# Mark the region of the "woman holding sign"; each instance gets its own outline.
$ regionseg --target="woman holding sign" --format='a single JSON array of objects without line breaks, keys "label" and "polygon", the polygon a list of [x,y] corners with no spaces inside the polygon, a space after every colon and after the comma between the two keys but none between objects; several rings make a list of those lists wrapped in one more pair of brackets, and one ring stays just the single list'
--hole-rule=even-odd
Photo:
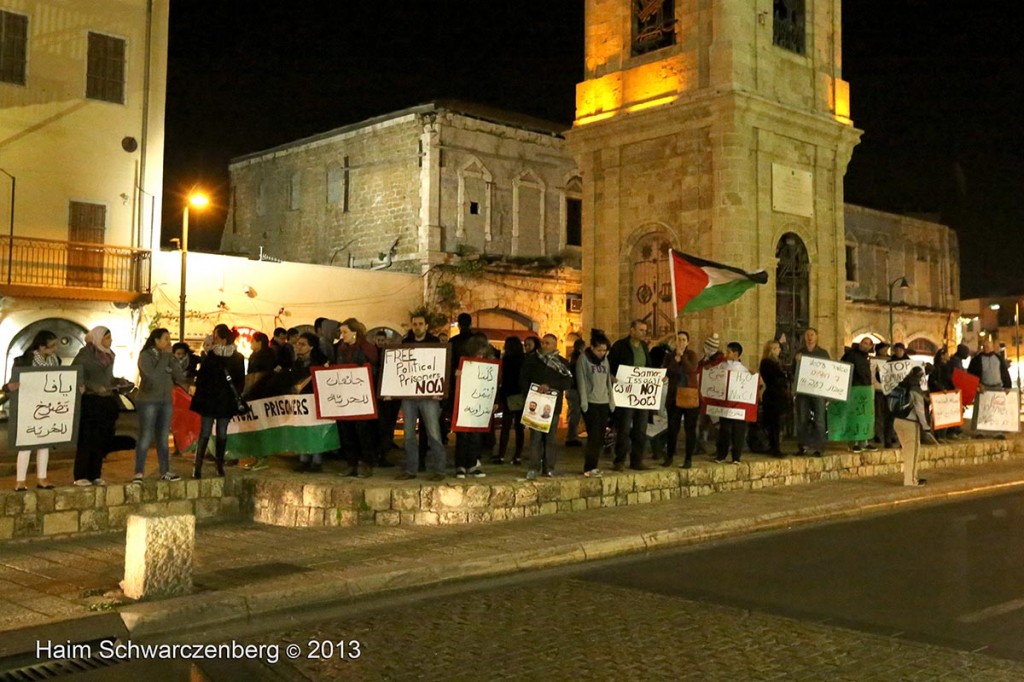
[{"label": "woman holding sign", "polygon": [[[15,359],[13,363],[13,367],[56,367],[60,365],[60,360],[56,354],[58,343],[57,335],[47,330],[42,330],[35,335],[32,342],[24,354]],[[36,449],[36,461],[37,489],[51,489],[55,487],[47,481],[47,471],[49,448],[44,447]],[[32,450],[19,450],[17,455],[15,491],[27,491],[26,480]],[[5,392],[12,393],[18,390],[19,382],[8,382],[3,388]]]},{"label": "woman holding sign", "polygon": [[[368,419],[337,420],[341,448],[347,453],[349,470],[346,475],[361,478],[371,477],[377,448],[376,422]],[[377,377],[378,347],[365,339],[366,327],[355,318],[347,318],[340,326],[341,339],[334,350],[337,364],[348,365],[370,365],[370,377]]]}]

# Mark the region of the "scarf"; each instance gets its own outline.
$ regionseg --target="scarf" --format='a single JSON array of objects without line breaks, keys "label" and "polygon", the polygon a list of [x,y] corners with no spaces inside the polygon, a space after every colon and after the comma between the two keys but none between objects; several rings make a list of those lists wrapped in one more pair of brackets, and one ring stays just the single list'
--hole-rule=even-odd
[{"label": "scarf", "polygon": [[223,357],[231,357],[236,351],[234,344],[227,344],[225,345],[212,345],[208,351],[216,355]]},{"label": "scarf", "polygon": [[35,367],[51,367],[59,365],[59,358],[55,355],[42,355],[37,351],[33,351],[32,366]]},{"label": "scarf", "polygon": [[558,372],[561,376],[572,377],[572,372],[559,355],[555,352],[548,354],[538,352],[537,355],[546,366]]},{"label": "scarf", "polygon": [[102,326],[95,327],[85,336],[86,346],[94,356],[98,362],[102,367],[106,367],[112,364],[114,359],[114,354],[112,350],[103,346],[102,342],[104,338],[111,331],[107,328]]}]

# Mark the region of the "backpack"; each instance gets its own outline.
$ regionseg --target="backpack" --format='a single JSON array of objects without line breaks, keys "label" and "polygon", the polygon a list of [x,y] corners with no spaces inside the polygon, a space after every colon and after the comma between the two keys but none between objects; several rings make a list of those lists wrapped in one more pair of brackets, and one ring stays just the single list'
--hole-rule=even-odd
[{"label": "backpack", "polygon": [[887,397],[888,407],[891,415],[897,418],[904,418],[908,416],[913,408],[910,389],[902,385],[898,385]]}]

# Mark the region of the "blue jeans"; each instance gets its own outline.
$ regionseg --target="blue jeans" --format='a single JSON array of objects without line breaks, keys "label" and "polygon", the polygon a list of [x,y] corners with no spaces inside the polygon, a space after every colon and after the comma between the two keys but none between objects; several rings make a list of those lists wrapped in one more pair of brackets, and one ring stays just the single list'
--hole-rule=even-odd
[{"label": "blue jeans", "polygon": [[824,450],[826,439],[826,411],[824,398],[800,394],[795,401],[797,422],[796,427],[799,447],[809,450],[819,452]]},{"label": "blue jeans", "polygon": [[137,443],[135,461],[135,474],[144,474],[146,460],[150,444],[155,437],[158,457],[160,476],[169,472],[169,456],[168,439],[173,409],[172,402],[139,402],[136,407],[139,421],[139,435]]},{"label": "blue jeans", "polygon": [[427,470],[433,473],[445,474],[447,460],[447,453],[441,441],[440,419],[441,415],[441,401],[425,399],[402,399],[402,411],[404,423],[404,446],[406,458],[406,472],[416,474],[419,469],[419,453],[416,429],[417,418],[427,434],[428,448]]}]

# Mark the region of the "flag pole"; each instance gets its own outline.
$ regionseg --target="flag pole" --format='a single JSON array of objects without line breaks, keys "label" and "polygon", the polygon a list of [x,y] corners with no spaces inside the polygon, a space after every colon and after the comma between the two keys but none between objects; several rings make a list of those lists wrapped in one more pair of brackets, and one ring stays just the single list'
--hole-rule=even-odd
[{"label": "flag pole", "polygon": [[679,331],[679,319],[676,295],[675,269],[674,267],[673,250],[669,246],[668,254],[672,300],[673,322],[674,331],[677,339]]}]

